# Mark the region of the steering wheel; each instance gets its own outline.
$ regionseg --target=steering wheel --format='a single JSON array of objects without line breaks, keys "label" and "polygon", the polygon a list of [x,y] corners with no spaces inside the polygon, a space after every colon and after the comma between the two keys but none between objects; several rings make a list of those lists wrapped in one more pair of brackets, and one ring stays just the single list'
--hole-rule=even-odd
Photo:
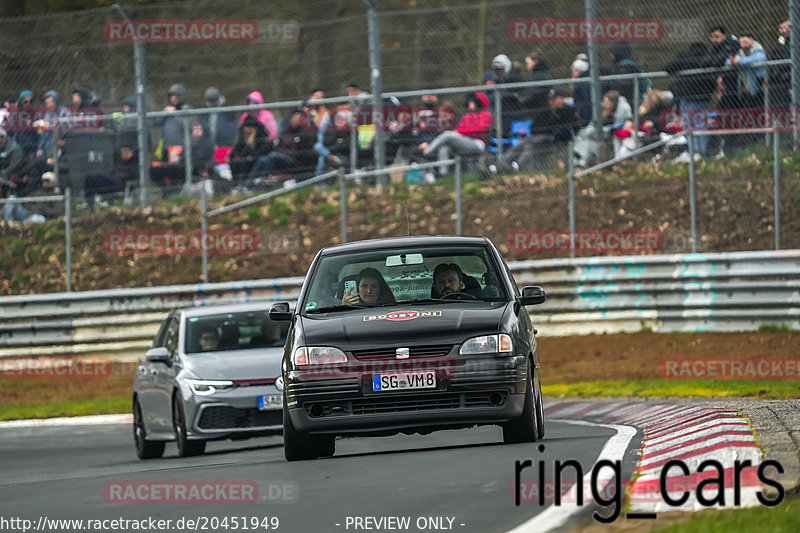
[{"label": "steering wheel", "polygon": [[450,299],[461,300],[465,299],[470,300],[475,300],[478,298],[471,294],[465,292],[458,291],[452,292],[442,295],[440,299]]}]

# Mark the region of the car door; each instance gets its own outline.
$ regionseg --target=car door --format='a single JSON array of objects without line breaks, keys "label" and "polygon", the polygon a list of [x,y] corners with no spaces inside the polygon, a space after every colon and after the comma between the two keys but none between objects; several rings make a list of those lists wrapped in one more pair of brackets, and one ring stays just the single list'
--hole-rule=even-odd
[{"label": "car door", "polygon": [[144,367],[144,376],[140,376],[142,385],[139,392],[140,405],[152,436],[164,432],[171,434],[172,430],[171,407],[171,395],[174,379],[175,370],[173,362],[177,357],[180,320],[179,315],[171,315],[167,320],[161,336],[154,344],[165,347],[169,353],[170,363],[145,361],[142,366]]}]

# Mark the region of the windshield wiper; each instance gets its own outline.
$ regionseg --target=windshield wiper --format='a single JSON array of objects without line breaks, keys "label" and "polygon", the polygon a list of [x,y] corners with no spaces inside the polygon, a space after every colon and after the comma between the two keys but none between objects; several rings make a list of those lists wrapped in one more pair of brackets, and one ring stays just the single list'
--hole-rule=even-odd
[{"label": "windshield wiper", "polygon": [[435,298],[420,298],[422,299],[417,299],[400,302],[399,303],[403,305],[427,304],[434,303],[440,304],[445,303],[451,303],[457,300],[446,300]]},{"label": "windshield wiper", "polygon": [[315,313],[321,313],[343,311],[347,310],[360,309],[365,309],[366,306],[359,304],[343,304],[339,305],[322,307],[318,307],[306,310],[306,313],[310,314]]}]

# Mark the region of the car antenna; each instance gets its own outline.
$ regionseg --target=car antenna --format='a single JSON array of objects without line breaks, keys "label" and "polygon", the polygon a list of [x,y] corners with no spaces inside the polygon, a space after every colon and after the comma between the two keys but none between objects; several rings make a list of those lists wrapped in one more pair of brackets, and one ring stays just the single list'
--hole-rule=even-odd
[{"label": "car antenna", "polygon": [[407,226],[408,236],[411,236],[410,222],[408,212],[408,207],[407,200],[405,200],[404,203],[405,203],[405,207],[407,222]]}]

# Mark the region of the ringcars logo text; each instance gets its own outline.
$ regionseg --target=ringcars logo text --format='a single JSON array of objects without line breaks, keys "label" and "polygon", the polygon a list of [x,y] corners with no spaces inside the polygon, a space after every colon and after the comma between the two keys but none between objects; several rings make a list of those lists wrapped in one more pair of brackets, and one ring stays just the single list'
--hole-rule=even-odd
[{"label": "ringcars logo text", "polygon": [[662,232],[654,230],[601,230],[577,230],[571,235],[570,230],[514,230],[509,233],[508,241],[509,251],[516,253],[541,254],[550,253],[569,252],[573,242],[576,254],[592,253],[627,254],[646,254],[658,252],[664,248],[664,237]]},{"label": "ringcars logo text", "polygon": [[577,19],[532,18],[526,19],[511,19],[508,28],[509,38],[515,42],[587,42],[591,40],[598,42],[614,42],[620,40],[631,42],[656,42],[662,40],[664,33],[663,23],[656,19],[597,19],[591,20]]},{"label": "ringcars logo text", "polygon": [[258,234],[254,231],[207,231],[204,236],[201,231],[151,231],[130,230],[107,232],[104,237],[104,248],[108,253],[117,254],[138,254],[149,253],[172,254],[201,254],[204,249],[211,254],[245,254],[257,252],[259,248]]}]

